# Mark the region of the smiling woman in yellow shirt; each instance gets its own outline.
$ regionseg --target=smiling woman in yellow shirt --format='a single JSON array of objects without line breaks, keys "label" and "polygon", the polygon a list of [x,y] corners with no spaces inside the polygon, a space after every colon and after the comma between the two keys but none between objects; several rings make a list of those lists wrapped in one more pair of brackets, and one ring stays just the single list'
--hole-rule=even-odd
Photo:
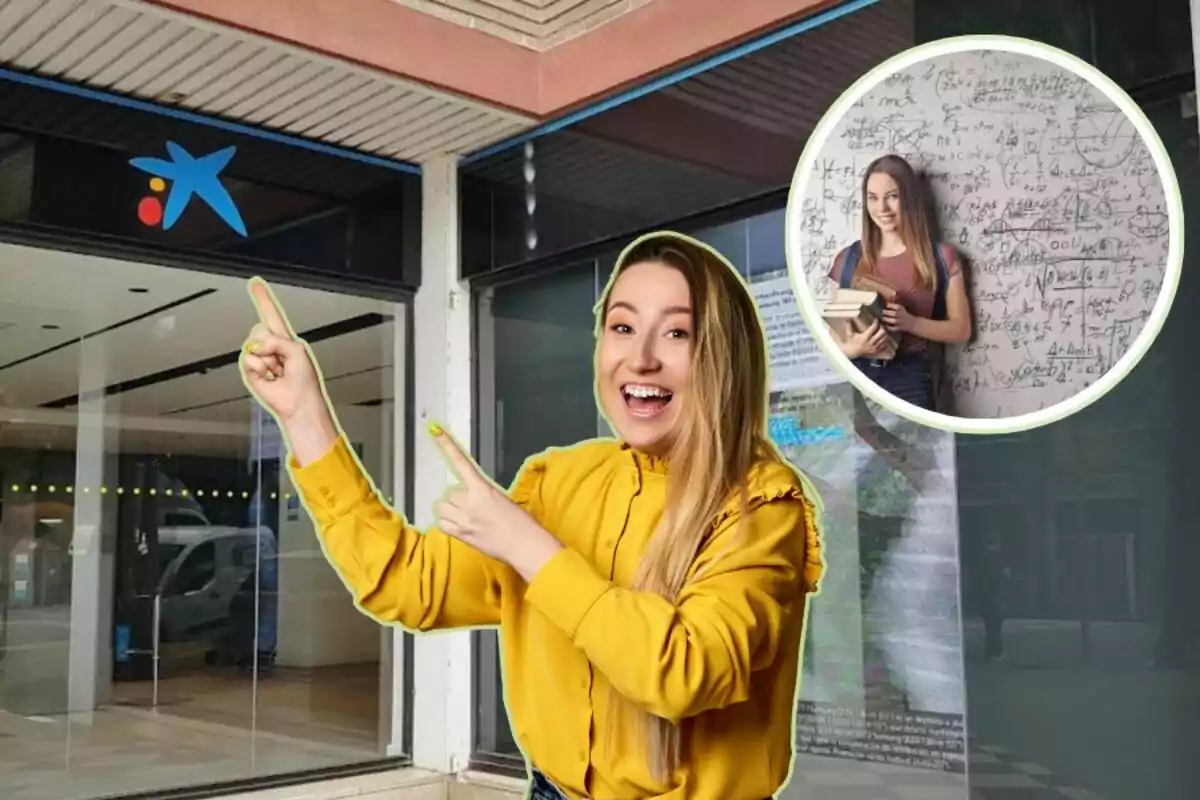
[{"label": "smiling woman in yellow shirt", "polygon": [[790,775],[800,661],[808,601],[823,571],[816,495],[806,480],[786,463],[766,437],[768,382],[764,333],[750,294],[735,270],[711,248],[678,233],[642,236],[621,254],[597,312],[596,395],[618,439],[595,439],[530,457],[507,494],[496,487],[439,427],[430,428],[461,481],[437,506],[438,526],[420,533],[384,502],[341,435],[308,346],[298,339],[263,282],[250,284],[262,321],[252,332],[241,360],[245,382],[278,421],[289,445],[289,468],[328,557],[362,610],[378,620],[418,631],[498,625],[505,668],[505,694],[516,737],[531,764],[531,796],[536,800],[760,800],[778,792]]}]

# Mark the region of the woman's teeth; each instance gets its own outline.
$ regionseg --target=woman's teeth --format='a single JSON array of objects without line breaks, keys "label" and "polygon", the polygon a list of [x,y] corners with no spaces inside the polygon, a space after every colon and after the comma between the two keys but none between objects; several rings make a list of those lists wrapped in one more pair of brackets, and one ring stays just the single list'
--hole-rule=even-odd
[{"label": "woman's teeth", "polygon": [[673,393],[661,387],[651,385],[627,384],[621,388],[627,407],[633,416],[645,419],[652,418],[662,413],[672,398]]},{"label": "woman's teeth", "polygon": [[658,397],[669,397],[671,393],[661,387],[650,385],[635,385],[631,384],[623,387],[623,391],[628,395],[641,398]]}]

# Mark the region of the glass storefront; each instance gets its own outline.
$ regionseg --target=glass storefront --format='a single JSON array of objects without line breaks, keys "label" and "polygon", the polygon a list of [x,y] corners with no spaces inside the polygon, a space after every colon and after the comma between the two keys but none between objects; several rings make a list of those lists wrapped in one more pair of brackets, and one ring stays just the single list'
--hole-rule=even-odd
[{"label": "glass storefront", "polygon": [[[812,613],[797,734],[798,762],[787,797],[825,796],[835,784],[849,796],[1186,799],[1200,796],[1200,782],[1189,762],[1200,706],[1200,596],[1189,572],[1198,548],[1189,527],[1191,455],[1200,433],[1187,410],[1194,382],[1186,365],[1186,307],[1200,291],[1188,254],[1174,312],[1148,356],[1115,391],[1071,419],[1035,431],[1004,436],[958,437],[901,423],[867,401],[832,373],[804,374],[790,368],[795,355],[814,346],[796,315],[784,271],[782,194],[773,208],[716,209],[707,223],[686,203],[676,215],[608,227],[608,239],[580,237],[556,256],[527,253],[524,265],[493,262],[477,271],[491,274],[477,290],[479,373],[479,447],[486,466],[505,484],[531,453],[607,433],[592,398],[593,308],[620,248],[637,229],[665,227],[689,231],[721,250],[749,279],[770,330],[773,370],[771,433],[787,454],[813,478],[826,498],[829,575]],[[1100,64],[1128,89],[1157,128],[1175,166],[1187,208],[1200,198],[1200,137],[1185,94],[1195,91],[1189,46],[1178,36],[1165,36],[1163,52],[1154,52],[1151,33],[1169,17],[1183,30],[1187,4],[1165,2],[1135,19],[1108,3],[1073,3],[1051,12],[1045,4],[1013,2],[967,14],[958,3],[877,3],[914,14],[918,41],[959,33],[1003,32],[1049,40]],[[477,634],[477,761],[487,764],[522,764],[505,716],[493,633]],[[640,169],[631,159],[609,165],[613,173]],[[735,74],[716,69],[710,88]],[[637,189],[631,183],[626,205],[638,208]]]},{"label": "glass storefront", "polygon": [[[0,498],[0,796],[62,800],[189,787],[376,761],[392,741],[392,632],[357,612],[325,558],[282,465],[284,447],[274,421],[250,399],[237,371],[238,352],[256,317],[242,278],[9,244],[0,248]],[[403,482],[397,471],[396,398],[403,398],[407,305],[277,283],[275,292],[325,368],[328,392],[347,433],[377,484],[390,495]]]},{"label": "glass storefront", "polygon": [[[1193,593],[1180,554],[1192,551],[1175,439],[1196,437],[1169,364],[1181,356],[1188,335],[1178,323],[1169,326],[1147,358],[1117,390],[1078,416],[1045,429],[1010,436],[958,437],[897,421],[834,376],[818,375],[772,394],[771,434],[789,457],[814,479],[825,498],[829,577],[813,607],[798,730],[797,773],[787,797],[804,798],[812,780],[834,772],[857,784],[903,783],[943,791],[969,783],[972,789],[1009,788],[1013,797],[1191,798],[1200,787],[1186,761],[1200,683]],[[499,481],[510,481],[526,455],[608,432],[597,418],[591,387],[592,309],[613,258],[597,258],[548,276],[494,287],[480,294],[480,334],[496,352],[495,416],[481,415]],[[782,211],[697,233],[727,255],[750,279],[766,316],[771,282],[782,277]],[[520,757],[507,725],[497,677],[480,668],[478,746],[484,760]],[[1190,166],[1173,153],[1190,191],[1200,170],[1193,139]],[[480,633],[480,661],[494,658],[495,636]],[[774,382],[779,385],[787,356],[776,352]],[[1077,793],[1037,794],[1047,786]],[[1196,282],[1187,279],[1181,294],[1194,293]]]},{"label": "glass storefront", "polygon": [[[1174,313],[1150,354],[1119,388],[1083,413],[1045,429],[1009,436],[957,437],[905,423],[870,403],[832,372],[796,368],[813,344],[795,310],[783,254],[785,189],[806,139],[825,108],[867,68],[915,43],[958,33],[1006,33],[1046,40],[1090,60],[1118,80],[1146,110],[1172,156],[1187,206],[1200,200],[1195,87],[1186,0],[1040,2],[1008,0],[985,7],[942,0],[879,0],[839,19],[462,169],[462,276],[474,282],[479,462],[506,485],[529,454],[607,433],[592,394],[593,308],[619,250],[637,231],[672,226],[711,242],[743,272],[766,317],[773,361],[770,434],[824,493],[830,571],[812,611],[797,729],[798,768],[785,798],[836,796],[982,797],[1191,800],[1200,784],[1189,760],[1200,714],[1200,590],[1189,569],[1200,549],[1192,532],[1189,475],[1200,430],[1190,421],[1185,310],[1200,288],[1186,266]],[[386,495],[405,495],[408,299],[420,282],[419,177],[0,80],[0,575],[0,796],[56,800],[172,790],[382,762],[409,733],[394,730],[398,632],[359,615],[321,551],[284,471],[279,431],[247,395],[236,371],[237,350],[254,319],[243,278],[265,273],[325,368],[329,393],[362,460]],[[140,210],[156,184],[129,159],[166,157],[168,141],[197,156],[237,146],[224,180],[249,235],[197,204],[169,231]],[[475,632],[475,765],[526,774],[506,716],[495,632]]]},{"label": "glass storefront", "polygon": [[[813,344],[805,329],[789,287],[783,248],[783,211],[777,210],[692,233],[723,252],[748,280],[768,328],[773,362],[770,431],[782,450],[814,480],[825,500],[829,575],[812,610],[797,736],[801,757],[795,774],[859,773],[860,780],[882,773],[860,764],[882,764],[911,785],[941,791],[965,784],[962,659],[956,550],[954,436],[908,424],[869,404],[831,370],[818,374],[791,368]],[[620,247],[547,276],[496,286],[479,294],[480,348],[495,353],[495,398],[481,398],[481,452],[491,455],[499,482],[510,482],[527,454],[609,433],[596,411],[592,389],[593,309]],[[485,717],[476,746],[488,757],[520,756],[506,723],[498,684],[476,686]],[[495,636],[480,633],[481,659],[495,658]],[[794,782],[787,797],[808,796],[802,776]],[[922,747],[902,747],[904,737],[920,737]],[[480,669],[480,680],[496,679]]]}]

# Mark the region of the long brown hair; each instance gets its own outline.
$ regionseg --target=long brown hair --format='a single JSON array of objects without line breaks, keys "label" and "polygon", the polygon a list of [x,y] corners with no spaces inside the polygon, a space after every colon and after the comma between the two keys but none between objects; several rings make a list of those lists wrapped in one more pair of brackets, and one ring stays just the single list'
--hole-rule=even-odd
[{"label": "long brown hair", "polygon": [[[694,332],[689,399],[682,413],[681,426],[670,451],[666,507],[660,523],[644,553],[633,580],[633,589],[650,592],[674,602],[688,579],[693,564],[719,513],[736,495],[744,513],[748,504],[746,478],[756,462],[779,457],[767,438],[768,369],[764,331],[750,292],[737,271],[712,249],[679,233],[659,232],[638,239],[622,253],[597,308],[597,337],[602,336],[611,291],[619,275],[635,263],[658,262],[678,270],[687,280],[691,297]],[[667,781],[679,764],[681,741],[679,727],[636,707],[613,689],[608,696],[612,723],[608,731],[610,748],[624,715],[637,715],[646,743],[651,771],[657,780]]]},{"label": "long brown hair", "polygon": [[873,272],[878,261],[881,242],[881,232],[870,215],[868,208],[868,180],[876,173],[885,173],[896,182],[900,191],[901,218],[900,234],[907,250],[912,255],[919,281],[926,287],[933,287],[937,281],[933,248],[933,230],[917,174],[905,159],[892,153],[876,159],[869,164],[864,174],[861,187],[862,219],[861,227],[862,253],[856,272],[867,275]]}]

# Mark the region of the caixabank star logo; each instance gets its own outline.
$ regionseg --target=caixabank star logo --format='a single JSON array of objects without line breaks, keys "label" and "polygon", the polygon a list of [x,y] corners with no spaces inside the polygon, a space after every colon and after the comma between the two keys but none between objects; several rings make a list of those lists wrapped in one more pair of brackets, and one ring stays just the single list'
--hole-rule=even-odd
[{"label": "caixabank star logo", "polygon": [[[247,236],[245,224],[230,194],[220,180],[220,175],[235,155],[238,148],[231,146],[197,158],[175,142],[167,141],[166,147],[170,160],[153,157],[138,157],[130,160],[130,164],[137,169],[152,176],[148,185],[153,194],[140,200],[137,209],[139,221],[150,227],[161,226],[163,230],[170,230],[180,218],[194,196],[198,196],[220,219],[241,236]],[[165,204],[161,198],[165,192]]]}]

